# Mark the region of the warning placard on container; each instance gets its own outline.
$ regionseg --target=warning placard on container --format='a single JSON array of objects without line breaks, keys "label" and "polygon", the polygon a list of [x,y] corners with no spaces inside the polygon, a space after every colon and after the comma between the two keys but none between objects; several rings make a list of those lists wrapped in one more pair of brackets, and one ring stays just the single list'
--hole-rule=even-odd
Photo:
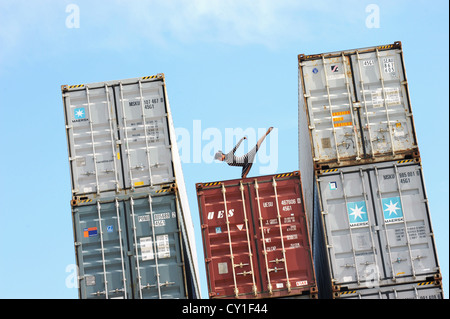
[{"label": "warning placard on container", "polygon": [[[163,235],[156,236],[156,247],[159,259],[168,258],[170,257],[170,251],[169,236],[167,234]],[[144,237],[140,239],[141,257],[143,261],[148,260],[152,260],[155,258],[154,253],[153,237]]]},{"label": "warning placard on container", "polygon": [[154,259],[153,245],[153,241],[152,237],[146,237],[144,238],[140,238],[140,244],[142,260],[144,261],[146,260],[150,260]]}]

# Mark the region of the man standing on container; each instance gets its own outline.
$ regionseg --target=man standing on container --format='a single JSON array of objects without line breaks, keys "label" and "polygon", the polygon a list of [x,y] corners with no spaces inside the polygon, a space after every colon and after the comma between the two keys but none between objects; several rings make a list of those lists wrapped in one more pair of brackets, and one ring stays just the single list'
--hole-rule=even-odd
[{"label": "man standing on container", "polygon": [[254,148],[252,149],[246,154],[242,156],[235,156],[234,154],[242,142],[246,137],[241,138],[232,151],[226,154],[223,154],[222,151],[218,151],[215,155],[216,160],[227,162],[226,163],[231,166],[242,166],[242,172],[241,177],[245,179],[253,164],[256,154],[260,147],[260,146],[268,134],[272,131],[273,127],[270,127],[267,131],[258,141]]}]

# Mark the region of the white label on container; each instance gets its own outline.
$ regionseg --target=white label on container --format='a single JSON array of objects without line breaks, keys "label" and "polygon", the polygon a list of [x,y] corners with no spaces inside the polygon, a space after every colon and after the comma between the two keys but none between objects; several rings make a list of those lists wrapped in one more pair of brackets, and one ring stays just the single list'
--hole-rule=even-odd
[{"label": "white label on container", "polygon": [[374,60],[364,60],[363,62],[363,66],[367,67],[368,66],[373,66],[374,64]]},{"label": "white label on container", "polygon": [[228,267],[226,262],[222,262],[224,263],[218,263],[218,273],[221,274],[227,274],[228,272]]},{"label": "white label on container", "polygon": [[387,73],[391,73],[395,72],[395,66],[394,59],[392,58],[385,58],[384,60],[383,58],[384,66],[384,72]]},{"label": "white label on container", "polygon": [[345,75],[343,74],[338,74],[334,75],[328,75],[328,79],[331,80],[336,80],[345,78]]},{"label": "white label on container", "polygon": [[401,103],[400,97],[399,90],[398,88],[386,88],[385,91],[386,99],[386,103],[388,106],[397,105]]},{"label": "white label on container", "polygon": [[85,277],[86,286],[94,286],[96,283],[95,276],[87,275]]},{"label": "white label on container", "polygon": [[352,276],[344,276],[343,279],[344,282],[351,282],[353,280]]},{"label": "white label on container", "polygon": [[384,99],[383,99],[381,90],[378,90],[371,92],[372,98],[372,103],[373,107],[382,107],[383,105]]},{"label": "white label on container", "polygon": [[158,220],[154,221],[154,226],[157,227],[161,226],[165,226],[166,224],[165,220]]},{"label": "white label on container", "polygon": [[145,215],[141,216],[138,216],[138,222],[149,222],[150,220],[150,215]]},{"label": "white label on container", "polygon": [[401,104],[400,93],[399,89],[397,88],[386,88],[384,91],[384,95],[381,88],[371,92],[372,99],[372,103],[373,107],[383,107],[384,105],[384,101],[386,101],[386,105],[389,106],[397,105]]},{"label": "white label on container", "polygon": [[296,284],[297,287],[302,286],[304,286],[308,284],[308,281],[306,280],[304,281],[297,281]]},{"label": "white label on container", "polygon": [[154,258],[153,246],[153,242],[152,237],[145,237],[141,238],[140,239],[141,257],[143,261],[149,260],[153,260]]},{"label": "white label on container", "polygon": [[276,283],[276,288],[283,288],[284,286],[284,284],[282,283]]},{"label": "white label on container", "polygon": [[165,235],[160,235],[156,237],[157,243],[158,254],[158,258],[162,259],[163,258],[169,258],[170,256],[170,252],[169,237],[166,233]]}]

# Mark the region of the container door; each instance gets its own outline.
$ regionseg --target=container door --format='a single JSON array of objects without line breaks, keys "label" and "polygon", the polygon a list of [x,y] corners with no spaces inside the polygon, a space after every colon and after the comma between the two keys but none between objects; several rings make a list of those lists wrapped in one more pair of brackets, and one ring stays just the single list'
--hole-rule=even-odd
[{"label": "container door", "polygon": [[116,146],[117,136],[117,128],[114,107],[114,97],[112,93],[112,88],[105,85],[105,87],[90,89],[86,86],[84,89],[64,93],[64,99],[67,134],[69,142],[69,153],[73,184],[73,194],[77,195],[118,190],[122,182],[120,173],[121,169],[118,151]]},{"label": "container door", "polygon": [[132,243],[133,253],[132,275],[135,299],[183,299],[187,297],[185,282],[185,272],[177,209],[174,195],[169,195],[154,197],[149,196],[145,198],[136,199],[132,198],[126,202],[127,210],[131,219],[131,224],[129,230],[129,236]]},{"label": "container door", "polygon": [[361,137],[359,127],[359,121],[353,105],[353,86],[349,56],[342,56],[333,58],[324,58],[316,60],[301,62],[304,81],[304,89],[309,119],[309,126],[312,138],[315,162],[338,162],[342,159],[361,159],[364,152],[361,143]]},{"label": "container door", "polygon": [[417,147],[414,130],[405,73],[403,69],[401,50],[393,50],[377,51],[352,55],[352,63],[355,79],[357,100],[361,102],[361,121],[364,129],[366,153],[374,158],[389,155],[395,155],[413,150]]},{"label": "container door", "polygon": [[437,258],[432,232],[427,200],[425,194],[420,164],[399,166],[395,163],[391,166],[377,169],[370,171],[374,196],[374,204],[376,209],[379,226],[381,232],[380,237],[383,249],[382,251],[387,277],[395,281],[425,280],[427,276],[431,276],[439,271]]},{"label": "container door", "polygon": [[293,179],[287,180],[277,180],[273,177],[272,181],[264,182],[257,182],[252,186],[253,200],[253,221],[255,225],[262,285],[261,292],[265,297],[276,297],[299,294],[305,291],[309,292],[309,288],[316,285],[307,225],[306,216],[303,207],[301,190],[297,180]]},{"label": "container door", "polygon": [[202,211],[203,234],[205,243],[208,273],[210,296],[215,298],[228,297],[253,298],[257,296],[261,286],[259,274],[257,255],[253,239],[253,229],[251,223],[251,208],[249,200],[247,187],[241,184],[224,187],[223,183],[220,188],[203,191],[209,195],[200,196]]},{"label": "container door", "polygon": [[353,288],[374,286],[378,285],[382,275],[383,264],[381,259],[379,242],[375,230],[376,221],[371,203],[372,197],[367,173],[362,170],[358,170],[350,172],[331,174],[322,176],[318,179],[322,208],[322,216],[327,240],[330,265],[333,279],[337,285],[345,285]]},{"label": "container door", "polygon": [[174,177],[168,128],[164,85],[164,81],[143,82],[139,81],[135,84],[120,84],[115,87],[116,103],[119,121],[122,155],[122,161],[124,168],[125,188],[130,189],[137,187],[169,183],[174,181]]},{"label": "container door", "polygon": [[80,298],[87,299],[132,298],[131,281],[129,274],[130,269],[127,254],[127,250],[126,227],[123,204],[116,201],[115,202],[84,206],[74,207],[73,211],[75,230],[75,238],[80,280],[79,279]]}]

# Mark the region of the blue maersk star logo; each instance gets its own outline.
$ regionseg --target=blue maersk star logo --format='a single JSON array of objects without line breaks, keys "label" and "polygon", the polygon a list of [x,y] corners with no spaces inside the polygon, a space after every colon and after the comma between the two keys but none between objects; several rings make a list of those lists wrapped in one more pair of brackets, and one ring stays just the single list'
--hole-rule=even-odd
[{"label": "blue maersk star logo", "polygon": [[349,221],[351,227],[368,225],[368,219],[367,210],[366,206],[365,201],[360,201],[358,202],[351,202],[347,203],[347,209]]},{"label": "blue maersk star logo", "polygon": [[78,108],[74,109],[74,118],[77,119],[84,119],[86,118],[85,109],[86,108]]},{"label": "blue maersk star logo", "polygon": [[403,219],[403,213],[401,205],[400,198],[398,197],[392,197],[390,198],[386,198],[382,199],[384,218],[387,223],[392,222],[398,221],[402,221]]}]

